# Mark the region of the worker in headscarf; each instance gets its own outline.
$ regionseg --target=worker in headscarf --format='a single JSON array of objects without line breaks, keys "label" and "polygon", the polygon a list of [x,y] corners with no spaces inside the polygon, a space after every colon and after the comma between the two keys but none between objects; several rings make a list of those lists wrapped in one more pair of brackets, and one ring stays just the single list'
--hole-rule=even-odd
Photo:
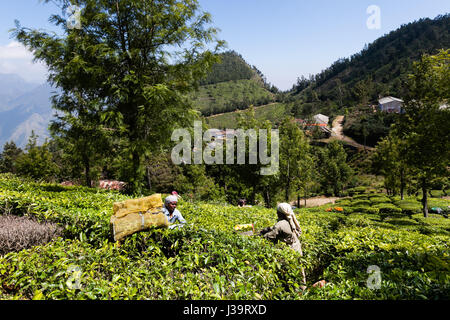
[{"label": "worker in headscarf", "polygon": [[[300,253],[301,257],[303,255],[299,238],[302,232],[301,228],[291,207],[288,203],[280,203],[277,207],[278,222],[272,227],[268,227],[260,231],[260,235],[269,240],[273,242],[282,241],[288,245],[294,250]],[[306,279],[303,267],[302,269],[303,281],[306,284]]]},{"label": "worker in headscarf", "polygon": [[[181,213],[178,209],[176,209],[178,201],[178,197],[174,195],[170,195],[165,198],[164,206],[162,210],[164,214],[165,214],[169,222],[169,223],[173,224],[177,221],[181,223],[181,224],[185,224],[186,222]],[[168,228],[172,228],[176,226],[177,225],[172,225]]]}]

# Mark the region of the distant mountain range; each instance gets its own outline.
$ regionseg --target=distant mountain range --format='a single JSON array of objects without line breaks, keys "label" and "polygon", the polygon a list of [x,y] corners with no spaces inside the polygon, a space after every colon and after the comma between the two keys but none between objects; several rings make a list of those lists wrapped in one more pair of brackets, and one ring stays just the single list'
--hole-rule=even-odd
[{"label": "distant mountain range", "polygon": [[54,112],[51,107],[51,103],[50,99],[56,90],[46,83],[41,85],[29,83],[24,80],[17,75],[13,74],[0,74],[0,151],[6,142],[13,141],[21,148],[25,147],[33,130],[39,136],[38,143],[41,144],[49,135],[47,128]]}]

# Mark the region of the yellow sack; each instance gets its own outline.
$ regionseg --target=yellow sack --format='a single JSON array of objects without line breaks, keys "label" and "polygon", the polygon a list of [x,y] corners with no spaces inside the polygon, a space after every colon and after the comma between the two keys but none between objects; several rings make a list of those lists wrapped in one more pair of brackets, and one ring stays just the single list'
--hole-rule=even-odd
[{"label": "yellow sack", "polygon": [[145,230],[154,227],[168,227],[169,225],[167,218],[162,211],[163,204],[161,194],[155,194],[147,197],[136,199],[132,199],[120,202],[113,203],[113,211],[114,213],[110,220],[111,231],[115,241],[119,241],[125,237],[139,231]]}]

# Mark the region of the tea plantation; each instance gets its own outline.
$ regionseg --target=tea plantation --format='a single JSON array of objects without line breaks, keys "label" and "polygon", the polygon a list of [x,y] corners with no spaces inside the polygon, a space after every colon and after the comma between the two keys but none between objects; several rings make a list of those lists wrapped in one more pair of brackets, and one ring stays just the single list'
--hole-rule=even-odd
[{"label": "tea plantation", "polygon": [[[275,245],[257,236],[243,236],[234,231],[234,225],[253,223],[257,231],[276,222],[276,210],[258,207],[242,208],[228,205],[181,201],[178,207],[188,222],[185,227],[171,230],[154,229],[129,236],[120,247],[111,241],[109,226],[113,202],[122,201],[129,198],[117,192],[79,187],[66,187],[23,180],[12,175],[0,175],[0,214],[27,216],[41,222],[54,222],[62,228],[62,235],[45,244],[6,253],[0,256],[0,299],[266,299],[450,299],[450,221],[441,215],[432,215],[425,220],[420,212],[420,202],[415,198],[400,199],[382,194],[360,192],[331,206],[295,210],[303,231],[301,239],[304,256],[300,256],[281,243]],[[448,207],[450,201],[432,197],[430,206]],[[306,272],[308,289],[301,291],[300,284],[302,266]],[[313,283],[323,279],[327,282],[323,288],[312,287]]]}]

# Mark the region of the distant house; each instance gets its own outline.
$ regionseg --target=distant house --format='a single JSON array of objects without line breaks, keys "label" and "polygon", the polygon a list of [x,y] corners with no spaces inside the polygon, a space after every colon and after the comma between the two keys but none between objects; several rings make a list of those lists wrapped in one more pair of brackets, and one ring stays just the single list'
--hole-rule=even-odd
[{"label": "distant house", "polygon": [[392,113],[402,113],[403,111],[403,103],[404,101],[400,99],[394,97],[388,96],[389,97],[384,97],[378,100],[379,104],[378,106],[379,110],[379,111]]},{"label": "distant house", "polygon": [[322,114],[318,114],[314,116],[313,117],[313,118],[316,124],[321,125],[328,125],[329,119],[329,117]]}]

